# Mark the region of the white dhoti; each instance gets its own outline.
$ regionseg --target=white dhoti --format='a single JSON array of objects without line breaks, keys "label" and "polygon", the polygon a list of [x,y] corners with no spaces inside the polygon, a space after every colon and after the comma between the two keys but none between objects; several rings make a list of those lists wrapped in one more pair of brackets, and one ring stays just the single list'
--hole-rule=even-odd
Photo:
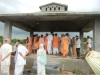
[{"label": "white dhoti", "polygon": [[57,54],[56,53],[58,54],[58,48],[53,48],[53,54]]},{"label": "white dhoti", "polygon": [[10,70],[10,65],[1,65],[1,73],[7,73],[5,74],[9,75],[9,70],[10,72],[9,68]]},{"label": "white dhoti", "polygon": [[87,52],[91,50],[92,49],[92,45],[91,44],[87,44]]},{"label": "white dhoti", "polygon": [[91,44],[87,44],[87,47],[91,48],[92,47]]},{"label": "white dhoti", "polygon": [[39,62],[37,60],[37,75],[45,75],[45,66]]},{"label": "white dhoti", "polygon": [[14,75],[23,75],[24,67],[24,65],[19,65],[15,64],[15,66]]},{"label": "white dhoti", "polygon": [[52,47],[51,49],[52,42],[50,41],[48,41],[48,45],[47,46],[48,50],[48,54],[52,54]]}]

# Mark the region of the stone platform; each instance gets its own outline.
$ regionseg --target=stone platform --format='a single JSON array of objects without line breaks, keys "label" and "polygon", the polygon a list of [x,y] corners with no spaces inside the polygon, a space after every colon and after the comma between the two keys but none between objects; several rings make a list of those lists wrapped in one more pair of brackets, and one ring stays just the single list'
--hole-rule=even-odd
[{"label": "stone platform", "polygon": [[[60,75],[60,63],[56,62],[48,62],[46,66],[45,65],[46,73],[46,74],[59,75]],[[37,62],[35,60],[34,65],[32,68],[32,72],[34,75],[37,71]]]},{"label": "stone platform", "polygon": [[[86,75],[89,74],[94,74],[94,73],[86,61],[87,60],[82,59],[78,59],[74,58],[74,60],[72,57],[62,58],[61,56],[49,55],[48,56],[48,60],[47,58],[48,62],[51,62],[60,63],[60,73],[62,71],[66,71],[73,72],[77,69],[79,69],[82,73]],[[26,64],[25,69],[32,69],[33,66],[35,66],[34,63],[36,60],[36,55],[32,54],[28,56],[27,55],[26,61],[27,59],[27,66]],[[14,56],[12,56],[11,65],[11,69],[14,69],[14,61],[13,63]]]}]

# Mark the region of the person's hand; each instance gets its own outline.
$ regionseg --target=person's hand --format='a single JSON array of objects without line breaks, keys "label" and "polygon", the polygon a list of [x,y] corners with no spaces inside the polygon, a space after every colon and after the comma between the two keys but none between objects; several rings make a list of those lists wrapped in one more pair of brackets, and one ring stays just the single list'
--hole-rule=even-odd
[{"label": "person's hand", "polygon": [[3,61],[4,59],[5,58],[1,58],[0,60]]},{"label": "person's hand", "polygon": [[26,58],[26,56],[23,56],[24,61]]}]

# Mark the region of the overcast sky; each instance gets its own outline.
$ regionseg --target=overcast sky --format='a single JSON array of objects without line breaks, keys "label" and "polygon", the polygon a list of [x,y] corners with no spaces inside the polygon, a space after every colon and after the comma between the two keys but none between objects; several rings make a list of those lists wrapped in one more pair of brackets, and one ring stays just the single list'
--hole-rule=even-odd
[{"label": "overcast sky", "polygon": [[[84,12],[100,12],[100,7],[99,9],[100,5],[100,0],[0,0],[0,14],[4,14],[17,13],[31,13],[35,12],[40,11],[39,6],[53,2],[55,2],[68,5],[68,11]],[[13,26],[12,33],[12,38],[23,39],[27,37],[28,35],[29,37],[29,33],[27,32],[14,27]],[[3,37],[4,31],[4,24],[0,22],[0,35],[2,35]],[[92,31],[84,35],[86,36],[88,35],[93,36],[92,33]],[[78,35],[78,33],[70,33],[71,37],[72,36]],[[61,34],[60,32],[59,34]]]}]

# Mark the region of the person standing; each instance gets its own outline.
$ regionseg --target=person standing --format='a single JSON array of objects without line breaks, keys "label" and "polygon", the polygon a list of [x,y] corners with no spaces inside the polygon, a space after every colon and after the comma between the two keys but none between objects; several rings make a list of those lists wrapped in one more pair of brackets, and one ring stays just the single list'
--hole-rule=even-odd
[{"label": "person standing", "polygon": [[53,47],[52,45],[53,49],[53,54],[54,54],[58,55],[59,51],[58,51],[60,39],[57,35],[56,33],[53,38]]},{"label": "person standing", "polygon": [[16,53],[17,53],[15,57],[16,57],[15,64],[15,66],[14,75],[23,75],[24,67],[25,64],[26,66],[26,56],[28,53],[28,52],[27,48],[22,45],[23,44],[18,43],[18,45],[17,43],[18,49]]},{"label": "person standing", "polygon": [[17,46],[16,45],[20,42],[19,38],[18,41],[15,43],[14,48],[15,53],[17,49]]},{"label": "person standing", "polygon": [[86,49],[88,53],[91,49],[92,50],[91,40],[89,36],[87,36],[86,46],[87,48]]},{"label": "person standing", "polygon": [[29,53],[32,53],[32,35],[30,35],[28,43],[28,47]]},{"label": "person standing", "polygon": [[34,55],[36,53],[39,48],[39,37],[38,37],[34,45]]},{"label": "person standing", "polygon": [[27,37],[26,42],[26,47],[28,50],[28,47],[29,37]]},{"label": "person standing", "polygon": [[75,43],[76,41],[74,36],[71,41],[72,49],[72,54],[75,55],[76,54],[76,50]]},{"label": "person standing", "polygon": [[37,33],[34,37],[33,41],[33,45],[35,48],[35,44],[38,42],[36,41],[40,38],[39,37]]},{"label": "person standing", "polygon": [[60,41],[59,46],[60,44],[59,50],[59,54],[63,53],[61,52],[62,50],[62,38],[64,34],[61,34]]},{"label": "person standing", "polygon": [[10,39],[8,37],[5,41],[5,44],[3,44],[0,50],[0,53],[1,57],[0,55],[1,65],[1,72],[3,73],[7,73],[5,74],[9,75],[10,67],[10,62],[12,50],[12,46],[10,44]]},{"label": "person standing", "polygon": [[63,35],[62,40],[62,50],[63,58],[66,58],[68,54],[68,37],[65,35]]},{"label": "person standing", "polygon": [[68,48],[69,52],[68,50],[68,55],[71,56],[71,38],[69,34],[67,32],[66,35],[67,36],[69,41],[68,42]]},{"label": "person standing", "polygon": [[81,41],[77,35],[76,37],[76,42],[75,42],[77,55],[77,59],[81,58],[80,57],[80,47]]},{"label": "person standing", "polygon": [[44,49],[44,45],[42,44],[40,44],[40,46],[37,52],[37,75],[46,75],[45,68],[46,63],[47,65],[47,59],[46,50]]},{"label": "person standing", "polygon": [[41,43],[42,44],[44,45],[44,38],[42,34],[41,37],[39,39],[39,47]]},{"label": "person standing", "polygon": [[47,38],[48,42],[47,48],[48,50],[48,54],[52,54],[52,45],[53,37],[52,33],[53,35],[52,31],[50,35],[49,34]]},{"label": "person standing", "polygon": [[48,35],[47,32],[45,37],[44,35],[44,49],[45,49],[47,54],[48,54],[47,45],[47,39]]}]

